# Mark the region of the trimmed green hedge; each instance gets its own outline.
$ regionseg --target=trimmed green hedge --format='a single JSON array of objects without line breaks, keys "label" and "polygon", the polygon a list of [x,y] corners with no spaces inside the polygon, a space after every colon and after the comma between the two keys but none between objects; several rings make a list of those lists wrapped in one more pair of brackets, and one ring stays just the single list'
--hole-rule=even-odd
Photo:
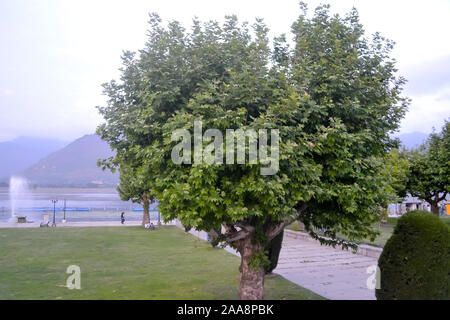
[{"label": "trimmed green hedge", "polygon": [[399,219],[392,236],[387,242],[378,262],[381,273],[381,288],[376,290],[376,299],[383,300],[402,299],[406,300],[419,299],[450,299],[450,228],[438,217],[426,211],[417,210],[409,212]]}]

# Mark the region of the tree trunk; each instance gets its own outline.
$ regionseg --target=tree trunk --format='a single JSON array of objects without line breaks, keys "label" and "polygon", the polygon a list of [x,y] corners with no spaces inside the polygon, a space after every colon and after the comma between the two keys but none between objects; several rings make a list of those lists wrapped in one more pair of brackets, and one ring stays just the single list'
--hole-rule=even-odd
[{"label": "tree trunk", "polygon": [[150,222],[149,205],[150,204],[148,199],[144,199],[143,202],[143,216],[142,225],[149,224]]},{"label": "tree trunk", "polygon": [[268,257],[270,261],[270,265],[265,266],[264,268],[265,274],[267,274],[272,273],[272,272],[277,266],[280,253],[282,246],[283,239],[284,233],[284,228],[280,233],[271,240],[266,248],[266,251],[268,251]]},{"label": "tree trunk", "polygon": [[241,255],[241,264],[239,269],[241,274],[240,280],[239,291],[239,299],[244,300],[262,300],[264,297],[264,270],[262,265],[256,270],[249,266],[253,254],[263,252],[263,246],[259,244],[251,244],[251,238],[245,238],[238,241],[237,248]]},{"label": "tree trunk", "polygon": [[436,215],[439,216],[439,210],[438,203],[436,202],[432,202],[430,203],[431,205],[431,212]]}]

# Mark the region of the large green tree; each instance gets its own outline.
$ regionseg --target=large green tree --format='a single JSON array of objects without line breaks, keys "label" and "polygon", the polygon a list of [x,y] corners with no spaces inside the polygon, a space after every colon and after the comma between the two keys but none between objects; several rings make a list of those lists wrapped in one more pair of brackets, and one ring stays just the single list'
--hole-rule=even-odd
[{"label": "large green tree", "polygon": [[135,150],[136,148],[131,147],[123,150],[117,150],[116,156],[106,159],[100,159],[97,164],[104,170],[108,169],[114,172],[118,169],[120,177],[120,179],[117,190],[122,201],[131,201],[142,205],[143,209],[143,215],[142,224],[143,226],[150,223],[150,216],[149,209],[150,205],[155,199],[155,195],[152,188],[151,177],[147,176],[147,171],[142,167],[143,161],[137,157]]},{"label": "large green tree", "polygon": [[150,191],[151,189],[147,186],[146,182],[148,181],[146,177],[142,177],[140,168],[135,168],[122,164],[119,169],[120,177],[120,184],[116,187],[120,197],[123,201],[127,201],[131,200],[132,202],[141,204],[143,207],[143,216],[142,225],[150,224],[150,220],[149,207],[151,202],[153,202],[154,198]]},{"label": "large green tree", "polygon": [[431,206],[431,210],[434,214],[439,215],[439,210],[438,203],[445,199],[450,190],[450,122],[446,121],[440,133],[433,132],[424,144],[423,144],[416,150],[411,151],[410,158],[411,165],[407,189],[411,195],[427,201]]},{"label": "large green tree", "polygon": [[[109,98],[107,106],[99,108],[106,121],[97,131],[115,149],[125,153],[130,149],[137,150],[142,161],[141,167],[145,175],[152,178],[151,187],[156,193],[164,220],[179,219],[185,227],[208,231],[214,236],[214,241],[227,243],[237,249],[241,256],[239,298],[244,299],[261,299],[264,295],[264,267],[268,262],[265,245],[295,219],[301,220],[311,235],[325,244],[349,246],[354,243],[336,239],[337,232],[342,233],[352,240],[376,235],[370,225],[381,217],[380,205],[388,201],[384,191],[386,182],[382,174],[383,159],[393,144],[388,135],[397,128],[407,106],[407,100],[401,97],[402,78],[396,78],[394,62],[388,57],[393,44],[377,34],[370,40],[366,39],[355,9],[344,17],[330,15],[328,6],[319,6],[312,17],[308,19],[306,6],[301,4],[302,13],[292,27],[295,47],[290,49],[285,36],[275,37],[272,47],[268,37],[268,28],[258,19],[250,29],[246,23],[240,24],[235,16],[226,17],[224,24],[194,20],[192,29],[189,33],[177,22],[170,22],[165,28],[157,15],[151,15],[148,41],[138,57],[130,52],[125,55],[122,81],[105,84],[105,92]],[[225,134],[227,129],[260,130],[279,130],[279,162],[274,175],[261,175],[261,169],[267,167],[267,161],[277,158],[276,148],[271,149],[269,158],[261,157],[254,162],[218,164],[192,161],[208,153],[183,152],[184,163],[178,165],[172,161],[172,151],[179,141],[173,141],[172,134],[180,127],[194,133],[195,121],[201,121],[203,130],[214,128]],[[213,156],[227,153],[236,146],[220,143]],[[202,142],[208,151],[212,138],[205,132]],[[278,136],[269,134],[265,138],[274,146]],[[325,230],[325,235],[315,234],[315,226]],[[252,150],[246,144],[245,151],[248,158]],[[221,141],[215,135],[213,144]]]}]

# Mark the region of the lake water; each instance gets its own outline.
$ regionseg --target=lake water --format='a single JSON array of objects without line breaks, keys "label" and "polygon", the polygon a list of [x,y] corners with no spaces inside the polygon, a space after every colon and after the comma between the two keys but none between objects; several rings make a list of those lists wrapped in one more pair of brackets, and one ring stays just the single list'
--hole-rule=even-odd
[{"label": "lake water", "polygon": [[[126,221],[138,221],[142,219],[142,206],[130,201],[122,201],[117,192],[113,189],[83,189],[79,188],[75,189],[63,188],[59,189],[55,188],[38,188],[20,196],[17,207],[18,211],[15,215],[22,216],[26,216],[29,221],[43,221],[43,214],[49,214],[51,221],[53,218],[53,204],[51,200],[56,198],[55,219],[57,222],[62,220],[64,216],[64,199],[66,203],[66,220],[71,221],[119,221],[121,212],[125,212]],[[11,216],[11,208],[9,192],[8,188],[0,188],[0,221],[8,221]],[[151,219],[154,220],[158,219],[157,202],[150,205]]]}]

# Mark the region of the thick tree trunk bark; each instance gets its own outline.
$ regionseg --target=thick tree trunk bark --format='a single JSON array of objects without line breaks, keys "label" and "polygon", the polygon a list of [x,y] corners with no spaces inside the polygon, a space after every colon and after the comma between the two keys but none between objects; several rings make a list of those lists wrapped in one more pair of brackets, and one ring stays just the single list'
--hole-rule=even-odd
[{"label": "thick tree trunk bark", "polygon": [[431,204],[431,212],[434,214],[439,216],[439,209],[438,204],[437,202],[433,202],[429,204]]},{"label": "thick tree trunk bark", "polygon": [[262,300],[264,297],[264,270],[262,266],[258,267],[256,270],[249,266],[253,254],[262,252],[264,248],[259,244],[252,244],[250,238],[246,238],[238,241],[237,248],[241,255],[241,259],[240,272],[241,273],[239,291],[239,299],[244,300]]},{"label": "thick tree trunk bark", "polygon": [[150,222],[149,205],[150,204],[148,199],[144,199],[143,202],[143,216],[142,225],[149,224]]}]

